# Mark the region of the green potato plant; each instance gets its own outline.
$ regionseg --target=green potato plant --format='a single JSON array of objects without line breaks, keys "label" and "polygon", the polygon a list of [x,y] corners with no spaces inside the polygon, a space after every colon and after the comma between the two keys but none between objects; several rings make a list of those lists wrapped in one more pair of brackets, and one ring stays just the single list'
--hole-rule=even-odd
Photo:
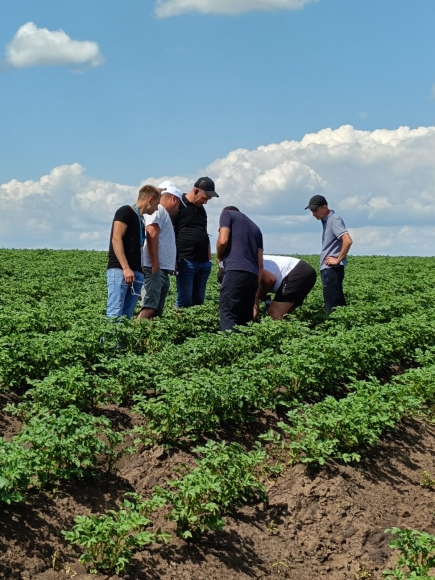
[{"label": "green potato plant", "polygon": [[85,548],[85,552],[80,556],[79,561],[84,564],[89,566],[92,573],[101,572],[120,574],[126,570],[135,551],[142,549],[148,545],[160,542],[167,543],[170,539],[170,534],[159,529],[155,531],[149,530],[153,523],[150,516],[156,509],[163,506],[163,502],[158,498],[145,501],[138,494],[128,493],[124,497],[119,510],[109,510],[108,514],[85,516],[81,515],[75,518],[76,525],[69,531],[62,531],[62,534],[67,541]]},{"label": "green potato plant", "polygon": [[104,417],[95,417],[81,412],[73,405],[55,414],[47,410],[33,416],[20,432],[10,443],[0,439],[0,501],[8,503],[24,500],[26,488],[31,484],[41,488],[46,488],[61,480],[88,476],[94,473],[100,458],[105,457],[108,469],[112,469],[114,461],[120,456],[117,449],[123,442],[122,435],[113,431],[109,420]]},{"label": "green potato plant", "polygon": [[208,529],[212,530],[221,529],[225,524],[224,516],[236,507],[252,499],[266,502],[267,498],[264,486],[256,477],[255,470],[266,458],[266,454],[259,444],[251,452],[245,453],[241,445],[234,443],[228,444],[224,441],[219,443],[209,440],[205,446],[195,448],[194,451],[201,454],[202,458],[196,460],[194,469],[185,464],[178,470],[183,478],[167,482],[168,488],[155,487],[153,497],[163,500],[171,509],[168,518],[177,523],[177,534],[185,539],[192,538]]},{"label": "green potato plant", "polygon": [[25,498],[25,492],[34,474],[33,469],[33,451],[6,441],[0,438],[0,503],[4,503],[9,504],[17,502],[23,502]]},{"label": "green potato plant", "polygon": [[121,403],[123,395],[122,388],[114,377],[103,377],[93,373],[87,373],[83,366],[75,366],[50,372],[43,380],[35,380],[31,381],[33,388],[29,389],[18,404],[8,404],[4,410],[18,417],[26,423],[32,415],[36,415],[45,410],[56,412],[72,405],[85,412],[95,412],[99,404],[107,403]]},{"label": "green potato plant", "polygon": [[430,580],[435,578],[435,575],[429,575],[430,570],[435,568],[435,536],[421,531],[393,527],[384,531],[397,537],[389,544],[390,548],[398,550],[399,554],[396,566],[391,570],[384,570],[383,574],[387,580]]}]

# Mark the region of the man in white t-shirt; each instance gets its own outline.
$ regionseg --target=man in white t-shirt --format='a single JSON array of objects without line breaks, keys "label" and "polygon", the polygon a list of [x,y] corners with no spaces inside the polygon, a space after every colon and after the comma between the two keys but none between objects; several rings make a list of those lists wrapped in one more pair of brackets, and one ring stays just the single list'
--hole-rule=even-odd
[{"label": "man in white t-shirt", "polygon": [[265,300],[269,292],[275,293],[275,297],[268,309],[268,314],[275,320],[282,318],[283,316],[292,312],[298,307],[302,305],[304,300],[313,287],[316,281],[316,272],[314,268],[305,261],[290,256],[264,255],[263,260],[263,272],[260,285],[256,297],[256,304],[254,310],[254,316],[257,317],[259,304],[260,300]]},{"label": "man in white t-shirt", "polygon": [[176,242],[171,216],[175,215],[182,200],[182,193],[171,181],[164,181],[158,186],[161,191],[160,203],[156,211],[145,218],[146,236],[143,253],[143,263],[144,281],[141,294],[141,308],[138,318],[151,320],[156,316],[161,316],[170,286],[169,275],[174,274],[176,266]]}]

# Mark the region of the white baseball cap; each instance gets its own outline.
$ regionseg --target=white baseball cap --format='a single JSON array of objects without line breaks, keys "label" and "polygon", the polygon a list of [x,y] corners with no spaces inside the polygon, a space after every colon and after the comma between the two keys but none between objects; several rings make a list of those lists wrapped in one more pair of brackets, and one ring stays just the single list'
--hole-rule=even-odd
[{"label": "white baseball cap", "polygon": [[180,201],[184,201],[183,200],[182,198],[183,194],[179,188],[177,188],[173,182],[169,180],[164,181],[158,185],[158,188],[164,190],[160,193],[164,194],[167,193],[171,194],[180,199]]}]

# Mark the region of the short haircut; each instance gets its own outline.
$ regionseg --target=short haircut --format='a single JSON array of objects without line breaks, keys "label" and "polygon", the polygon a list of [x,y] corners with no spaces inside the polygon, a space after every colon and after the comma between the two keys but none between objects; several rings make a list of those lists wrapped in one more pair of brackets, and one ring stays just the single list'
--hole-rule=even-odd
[{"label": "short haircut", "polygon": [[240,211],[237,207],[233,206],[229,206],[225,207],[222,211],[229,210],[234,211],[238,211],[238,212]]},{"label": "short haircut", "polygon": [[142,200],[146,199],[150,197],[154,199],[158,197],[160,197],[160,192],[158,188],[152,185],[145,185],[139,190],[138,199],[138,200]]}]

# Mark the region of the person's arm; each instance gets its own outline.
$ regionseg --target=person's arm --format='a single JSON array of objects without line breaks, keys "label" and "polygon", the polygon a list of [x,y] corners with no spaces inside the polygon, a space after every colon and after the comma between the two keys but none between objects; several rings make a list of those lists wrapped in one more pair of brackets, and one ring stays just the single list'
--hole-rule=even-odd
[{"label": "person's arm", "polygon": [[329,266],[334,266],[339,265],[341,261],[345,258],[348,253],[353,241],[348,233],[344,233],[340,238],[342,242],[342,246],[341,250],[339,254],[336,258],[331,256],[326,257],[325,264]]},{"label": "person's arm", "polygon": [[127,225],[123,222],[117,221],[113,221],[112,243],[113,251],[121,266],[126,284],[132,284],[135,278],[134,273],[131,269],[126,258],[124,250],[123,239],[127,229]]},{"label": "person's arm", "polygon": [[265,299],[267,295],[273,288],[277,280],[275,275],[271,272],[263,268],[260,284],[257,293],[256,297],[261,301]]},{"label": "person's arm", "polygon": [[263,250],[258,250],[259,284],[255,298],[253,314],[253,319],[256,320],[258,316],[260,299],[264,300],[268,292],[274,285],[276,281],[276,277],[274,275],[263,268]]},{"label": "person's arm", "polygon": [[219,232],[216,248],[217,254],[217,260],[218,262],[222,261],[225,251],[227,247],[230,235],[230,228],[226,227],[220,227]]},{"label": "person's arm", "polygon": [[258,277],[258,284],[260,285],[261,283],[263,271],[263,249],[258,249],[258,270],[259,268]]},{"label": "person's arm", "polygon": [[[211,247],[210,240],[210,236],[208,233],[208,260],[211,261]],[[205,227],[207,233],[208,224],[208,221],[207,214],[204,209],[205,219]]]},{"label": "person's arm", "polygon": [[158,253],[158,238],[160,230],[160,226],[155,223],[146,226],[147,238],[147,248],[149,253],[152,266],[152,276],[160,270],[159,258]]}]

